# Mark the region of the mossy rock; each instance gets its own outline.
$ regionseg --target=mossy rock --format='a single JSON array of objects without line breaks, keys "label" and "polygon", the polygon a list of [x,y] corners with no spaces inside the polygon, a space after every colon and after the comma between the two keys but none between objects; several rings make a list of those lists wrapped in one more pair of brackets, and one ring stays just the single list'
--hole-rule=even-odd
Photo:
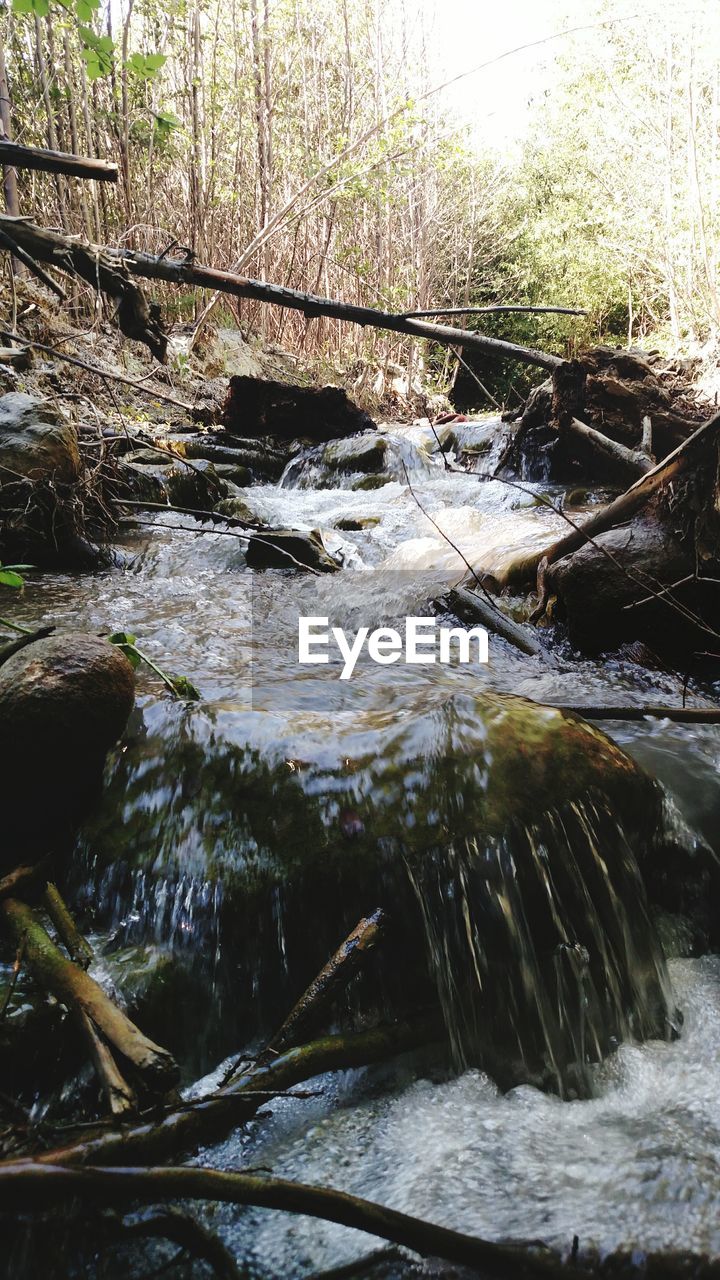
[{"label": "mossy rock", "polygon": [[[213,974],[213,990],[227,1011],[228,1052],[239,1035],[251,1037],[276,1024],[359,918],[382,906],[392,915],[387,938],[353,992],[351,1010],[396,1015],[439,999],[458,1062],[479,1061],[505,1083],[528,1079],[568,1092],[588,1090],[587,1061],[605,1054],[617,1038],[666,1034],[669,1000],[663,959],[648,914],[639,864],[652,855],[661,820],[660,791],[647,775],[601,732],[573,716],[508,695],[450,696],[429,707],[425,690],[418,698],[369,717],[297,733],[252,712],[243,722],[246,746],[210,730],[206,713],[193,733],[186,717],[177,739],[147,739],[123,754],[101,819],[87,832],[88,874],[106,885],[108,926],[129,906],[135,875],[143,875],[148,922],[134,926],[134,939],[159,926],[150,886],[154,880],[163,900],[188,901],[187,876],[194,867],[197,898],[191,914],[199,956],[216,946],[221,959]],[[114,823],[118,803],[126,816],[120,841]],[[192,803],[182,779],[193,778]],[[205,912],[196,904],[212,899],[216,906]],[[119,879],[107,875],[114,857]]]},{"label": "mossy rock", "polygon": [[287,530],[270,530],[249,538],[246,554],[246,562],[249,567],[257,569],[308,569],[323,573],[338,571],[340,566],[327,551],[319,531]]},{"label": "mossy rock", "polygon": [[388,445],[386,440],[382,435],[372,432],[328,443],[323,449],[322,458],[324,465],[332,470],[347,472],[375,473],[381,470],[385,463]]}]

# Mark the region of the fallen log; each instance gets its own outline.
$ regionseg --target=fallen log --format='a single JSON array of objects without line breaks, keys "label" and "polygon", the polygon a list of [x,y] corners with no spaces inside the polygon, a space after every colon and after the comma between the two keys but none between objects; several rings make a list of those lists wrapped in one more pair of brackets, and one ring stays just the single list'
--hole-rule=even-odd
[{"label": "fallen log", "polygon": [[[612,502],[599,510],[584,523],[573,527],[571,532],[545,549],[520,558],[512,562],[502,574],[495,575],[501,587],[524,587],[533,585],[541,562],[545,560],[548,566],[577,550],[600,534],[629,520],[641,510],[655,493],[690,469],[700,449],[714,443],[720,433],[720,412],[710,418],[663,460],[651,468],[627,490]],[[574,524],[566,515],[569,524]]]},{"label": "fallen log", "polygon": [[318,296],[197,264],[190,258],[159,257],[127,249],[119,250],[102,247],[40,227],[27,220],[0,214],[0,231],[34,258],[71,274],[76,274],[101,291],[119,299],[118,319],[122,331],[128,336],[144,342],[161,361],[166,356],[167,338],[160,325],[157,309],[147,303],[141,291],[129,281],[129,275],[180,285],[212,289],[236,297],[245,298],[300,311],[308,318],[324,316],[355,324],[427,339],[445,346],[458,346],[552,371],[564,362],[558,356],[468,331]]},{"label": "fallen log", "polygon": [[27,965],[40,985],[72,1011],[87,1015],[94,1027],[123,1059],[130,1063],[145,1085],[154,1093],[164,1093],[177,1082],[179,1074],[175,1061],[168,1052],[148,1039],[108,997],[90,975],[64,957],[52,941],[33,911],[24,903],[12,898],[5,898],[0,904],[0,915],[16,945],[25,937],[25,953]]},{"label": "fallen log", "polygon": [[118,182],[118,166],[114,163],[99,159],[82,157],[74,154],[21,145],[3,138],[0,142],[0,165],[7,167],[52,173],[114,183]]}]

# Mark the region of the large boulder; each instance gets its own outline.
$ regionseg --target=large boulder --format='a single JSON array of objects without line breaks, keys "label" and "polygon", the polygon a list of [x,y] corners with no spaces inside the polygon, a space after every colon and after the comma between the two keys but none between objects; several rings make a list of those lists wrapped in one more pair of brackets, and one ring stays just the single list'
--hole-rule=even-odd
[{"label": "large boulder", "polygon": [[78,631],[41,639],[21,649],[0,665],[0,775],[2,782],[3,845],[0,854],[0,867],[9,867],[32,860],[63,845],[97,789],[107,749],[122,735],[134,703],[134,675],[131,665],[119,649],[101,638]]},{"label": "large boulder", "polygon": [[588,1091],[588,1064],[602,1057],[619,1038],[667,1035],[670,1006],[663,959],[649,919],[639,865],[654,849],[661,821],[660,791],[647,775],[598,730],[557,710],[507,696],[429,696],[425,688],[415,699],[387,694],[382,713],[308,717],[305,732],[261,711],[215,725],[204,711],[183,719],[176,736],[146,734],[123,754],[106,803],[85,836],[84,898],[95,904],[96,922],[131,943],[153,939],[191,948],[213,994],[213,1017],[221,1024],[227,1050],[274,1027],[359,918],[382,906],[392,915],[384,942],[350,995],[349,1017],[379,1011],[396,1016],[429,1004],[441,1007],[457,1063],[480,1062],[506,1084],[526,1079],[569,1093]]},{"label": "large boulder", "polygon": [[49,402],[40,398],[16,392],[0,396],[0,465],[7,471],[31,480],[52,479],[58,482],[70,483],[79,476],[81,465],[76,431]]}]

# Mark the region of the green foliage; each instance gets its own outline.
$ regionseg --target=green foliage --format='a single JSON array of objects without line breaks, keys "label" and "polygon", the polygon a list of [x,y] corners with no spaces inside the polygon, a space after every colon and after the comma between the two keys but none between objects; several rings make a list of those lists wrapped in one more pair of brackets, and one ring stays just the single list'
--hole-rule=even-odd
[{"label": "green foliage", "polygon": [[24,585],[24,579],[21,574],[34,568],[30,565],[4,565],[0,561],[0,586],[10,587],[16,589],[22,589]]},{"label": "green foliage", "polygon": [[182,700],[199,701],[202,695],[186,676],[174,676],[162,670],[150,657],[137,647],[136,638],[133,634],[123,631],[112,633],[108,638],[110,642],[120,648],[135,670],[142,663],[148,666],[162,681],[174,696]]}]

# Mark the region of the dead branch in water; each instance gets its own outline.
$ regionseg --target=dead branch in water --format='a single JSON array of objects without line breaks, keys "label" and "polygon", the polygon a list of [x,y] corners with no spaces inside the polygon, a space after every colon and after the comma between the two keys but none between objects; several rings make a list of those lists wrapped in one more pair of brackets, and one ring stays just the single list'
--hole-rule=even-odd
[{"label": "dead branch in water", "polygon": [[427,1257],[439,1257],[459,1265],[481,1268],[485,1275],[510,1280],[520,1277],[547,1277],[556,1275],[560,1261],[551,1253],[529,1246],[489,1242],[425,1221],[341,1191],[273,1178],[193,1167],[110,1168],[74,1169],[45,1163],[19,1162],[0,1165],[0,1191],[4,1204],[24,1210],[61,1205],[74,1198],[93,1205],[138,1200],[153,1204],[164,1200],[195,1199],[240,1205],[249,1205],[315,1217],[367,1232]]},{"label": "dead branch in water", "polygon": [[267,1065],[250,1068],[231,1084],[188,1106],[180,1103],[119,1130],[98,1129],[58,1149],[38,1153],[28,1164],[90,1165],[105,1163],[128,1165],[163,1160],[219,1140],[238,1125],[247,1121],[274,1096],[315,1077],[330,1072],[367,1066],[424,1045],[441,1042],[446,1035],[442,1018],[438,1015],[413,1021],[385,1026],[362,1032],[323,1037],[306,1045],[289,1050]]},{"label": "dead branch in water", "polygon": [[658,490],[690,469],[699,447],[712,443],[720,432],[720,413],[716,413],[704,423],[664,459],[649,470],[628,489],[612,502],[598,511],[584,523],[546,549],[515,560],[502,576],[501,586],[523,586],[532,585],[541,561],[546,558],[548,566],[575,551],[600,534],[628,520],[640,511]]},{"label": "dead branch in water", "polygon": [[17,946],[24,936],[27,964],[41,986],[71,1010],[87,1015],[94,1027],[123,1059],[129,1062],[148,1088],[155,1093],[164,1092],[178,1081],[178,1068],[171,1055],[146,1037],[107,996],[96,982],[83,970],[64,957],[52,941],[30,907],[14,898],[6,898],[0,904],[0,916]]},{"label": "dead branch in water", "polygon": [[319,1021],[340,990],[345,988],[362,964],[368,952],[376,946],[387,923],[387,914],[379,908],[370,916],[362,919],[345,940],[302,995],[281,1027],[269,1042],[258,1060],[258,1065],[264,1065],[283,1052],[302,1043],[311,1029],[317,1028]]}]

